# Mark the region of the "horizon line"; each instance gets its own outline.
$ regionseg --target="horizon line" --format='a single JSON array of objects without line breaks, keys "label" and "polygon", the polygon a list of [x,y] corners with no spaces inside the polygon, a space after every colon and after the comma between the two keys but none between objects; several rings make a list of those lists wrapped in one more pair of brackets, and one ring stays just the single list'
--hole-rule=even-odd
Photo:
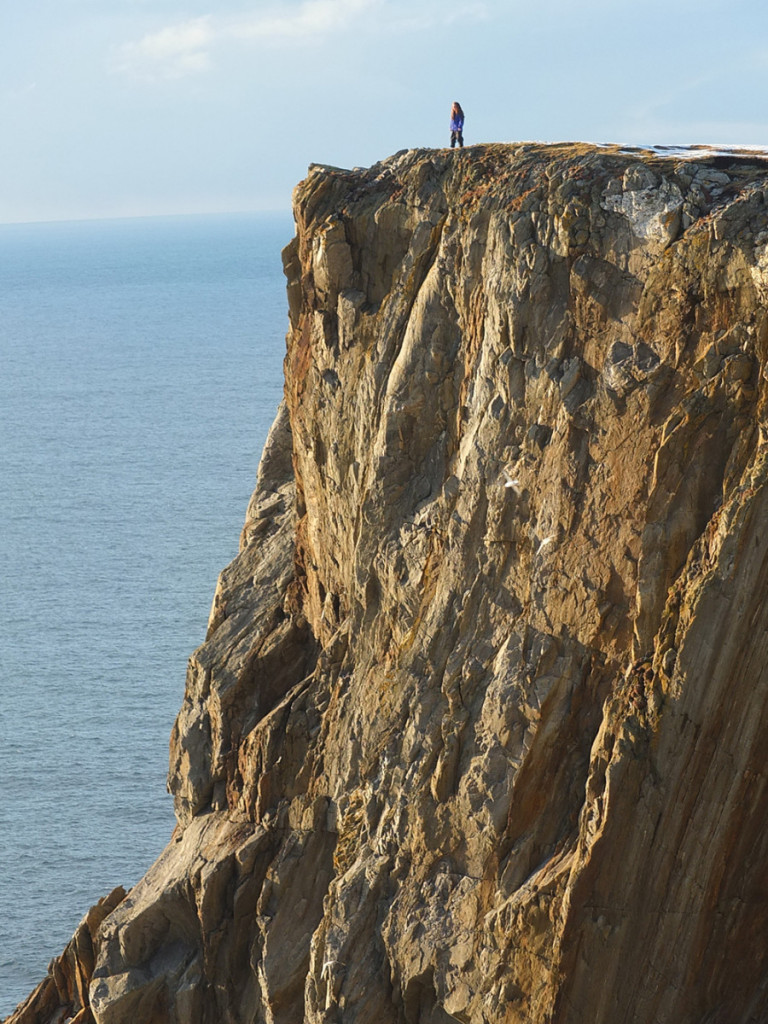
[{"label": "horizon line", "polygon": [[177,219],[197,217],[214,217],[264,215],[292,215],[291,205],[234,210],[206,210],[166,213],[109,214],[89,216],[75,216],[45,217],[37,219],[0,220],[0,228],[40,225],[92,223],[108,221],[119,221],[161,219]]}]

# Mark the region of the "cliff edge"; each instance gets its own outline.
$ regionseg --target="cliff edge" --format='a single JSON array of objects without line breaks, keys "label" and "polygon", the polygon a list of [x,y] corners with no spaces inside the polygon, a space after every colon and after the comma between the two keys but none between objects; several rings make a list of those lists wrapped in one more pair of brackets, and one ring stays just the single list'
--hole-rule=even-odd
[{"label": "cliff edge", "polygon": [[768,333],[768,163],[750,153],[668,152],[531,144],[404,152],[366,170],[313,167],[293,195],[297,234],[284,253],[290,314],[284,400],[264,451],[237,558],[218,580],[206,641],[190,659],[185,699],[172,736],[170,781],[180,823],[165,853],[132,892],[111,897],[88,934],[89,962],[68,949],[66,984],[51,976],[10,1020],[40,1024],[66,1019],[103,1024],[449,1024],[746,1024],[768,1020],[768,730],[768,446],[765,441]]}]

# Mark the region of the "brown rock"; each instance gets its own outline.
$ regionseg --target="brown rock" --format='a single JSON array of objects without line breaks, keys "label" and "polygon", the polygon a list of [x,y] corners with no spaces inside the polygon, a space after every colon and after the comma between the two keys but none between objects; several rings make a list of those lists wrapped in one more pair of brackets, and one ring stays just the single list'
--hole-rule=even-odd
[{"label": "brown rock", "polygon": [[122,887],[118,887],[89,910],[79,925],[72,939],[62,954],[51,962],[47,976],[27,999],[6,1020],[6,1024],[94,1024],[89,1001],[89,988],[96,958],[101,944],[101,924],[127,895]]},{"label": "brown rock", "polygon": [[747,1024],[768,1019],[768,969],[765,964],[768,779],[768,470],[765,393],[768,356],[768,166],[750,155],[710,158],[577,146],[520,145],[404,152],[365,171],[313,167],[293,196],[298,235],[284,253],[290,313],[285,400],[264,454],[238,557],[219,580],[206,643],[191,658],[185,699],[173,736],[170,781],[182,830],[154,867],[103,923],[89,993],[98,1024],[211,1021],[328,1024]]}]

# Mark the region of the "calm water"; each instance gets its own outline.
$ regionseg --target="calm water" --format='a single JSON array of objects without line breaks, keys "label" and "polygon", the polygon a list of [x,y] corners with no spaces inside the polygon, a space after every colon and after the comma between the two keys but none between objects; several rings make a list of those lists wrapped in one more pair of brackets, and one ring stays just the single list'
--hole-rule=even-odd
[{"label": "calm water", "polygon": [[62,950],[85,911],[117,884],[132,886],[160,853],[174,825],[171,802],[165,791],[168,737],[182,697],[187,656],[201,642],[218,572],[234,556],[263,441],[281,396],[287,308],[279,251],[294,231],[288,214],[0,226],[0,780],[0,1018],[10,1012],[44,976],[49,959]]}]

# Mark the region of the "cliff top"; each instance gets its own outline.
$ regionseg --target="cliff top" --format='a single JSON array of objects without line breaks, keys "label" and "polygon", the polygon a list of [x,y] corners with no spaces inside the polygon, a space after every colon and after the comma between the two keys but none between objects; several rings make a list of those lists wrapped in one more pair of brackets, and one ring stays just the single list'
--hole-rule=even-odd
[{"label": "cliff top", "polygon": [[667,1024],[768,1020],[767,974],[759,938],[768,930],[768,742],[768,165],[759,153],[528,144],[405,151],[367,169],[312,168],[293,194],[297,233],[284,252],[289,308],[285,395],[262,459],[237,558],[219,577],[206,642],[190,658],[185,697],[172,737],[170,778],[180,826],[161,859],[117,907],[95,914],[17,1024],[89,1005],[99,1024],[206,1021],[336,1024]]}]

